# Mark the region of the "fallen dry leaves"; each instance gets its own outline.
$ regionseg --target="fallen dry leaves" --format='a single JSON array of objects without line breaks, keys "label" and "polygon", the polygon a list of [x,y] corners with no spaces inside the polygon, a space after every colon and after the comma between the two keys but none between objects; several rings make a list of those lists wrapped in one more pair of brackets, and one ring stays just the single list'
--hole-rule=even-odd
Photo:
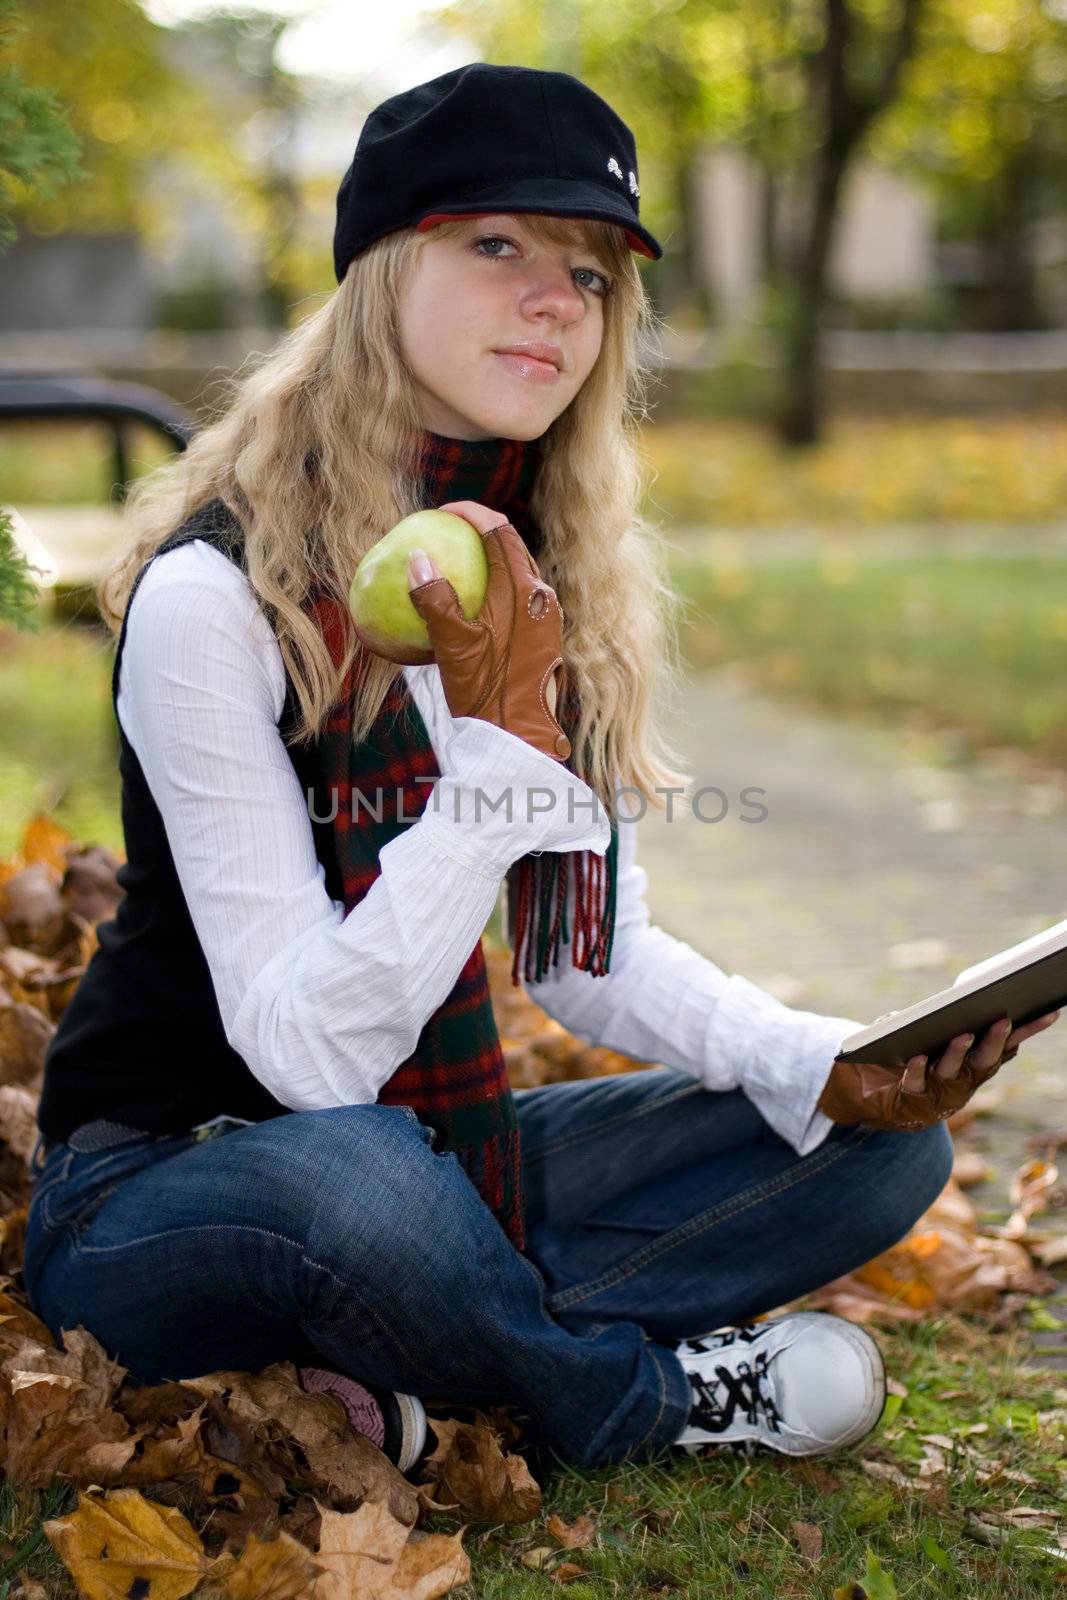
[{"label": "fallen dry leaves", "polygon": [[485,1422],[475,1426],[458,1420],[430,1418],[430,1425],[439,1443],[425,1459],[425,1472],[433,1486],[433,1498],[426,1497],[424,1503],[443,1509],[459,1509],[462,1515],[479,1520],[521,1524],[539,1515],[542,1504],[541,1491],[520,1455],[506,1453],[500,1434]]},{"label": "fallen dry leaves", "polygon": [[[303,1391],[294,1364],[280,1361],[258,1373],[223,1371],[156,1385],[138,1385],[83,1327],[63,1330],[61,1347],[25,1303],[20,1273],[37,1105],[47,1044],[96,947],[96,925],[119,904],[118,858],[99,847],[78,845],[48,817],[34,817],[15,856],[0,865],[0,1415],[4,1471],[13,1482],[38,1489],[57,1476],[79,1489],[77,1509],[44,1524],[44,1532],[89,1600],[145,1595],[177,1600],[206,1584],[235,1600],[431,1600],[470,1580],[470,1562],[461,1542],[468,1523],[530,1523],[542,1513],[542,1492],[514,1447],[523,1435],[506,1407],[429,1418],[437,1441],[412,1484],[367,1440],[352,1431],[337,1397]],[[807,1300],[860,1322],[882,1317],[920,1318],[940,1309],[987,1310],[1049,1287],[1047,1268],[1067,1258],[1067,1236],[1034,1227],[1035,1216],[1064,1202],[1055,1154],[1067,1135],[1051,1134],[1013,1181],[1013,1216],[1003,1228],[982,1227],[961,1188],[985,1176],[982,1158],[961,1150],[948,1188],[899,1245]],[[575,1039],[511,984],[509,953],[486,951],[492,1002],[513,1087],[639,1070],[648,1064]],[[522,1561],[561,1586],[585,1574],[572,1556],[594,1542],[597,1529],[588,1515],[569,1525],[550,1515],[544,1543],[526,1551]],[[876,1457],[861,1463],[872,1476],[930,1492],[958,1449],[978,1455],[976,1445],[929,1434],[916,1480]],[[821,1559],[821,1531],[813,1524],[795,1522],[792,1536],[801,1555],[813,1568]],[[1047,1513],[1019,1505],[1001,1521],[1040,1527]],[[452,1534],[429,1531],[419,1523],[445,1512],[463,1523]],[[996,1462],[981,1462],[980,1478],[1025,1479]],[[44,1590],[23,1576],[19,1593],[32,1600]],[[958,1118],[961,1128],[982,1111],[973,1101]],[[200,1508],[195,1527],[178,1504]]]}]

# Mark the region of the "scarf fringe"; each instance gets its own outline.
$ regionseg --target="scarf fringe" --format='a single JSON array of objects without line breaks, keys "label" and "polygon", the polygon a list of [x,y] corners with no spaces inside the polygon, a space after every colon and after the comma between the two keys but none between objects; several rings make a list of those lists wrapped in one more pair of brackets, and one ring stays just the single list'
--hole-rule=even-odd
[{"label": "scarf fringe", "polygon": [[559,968],[560,945],[570,943],[567,927],[567,905],[570,895],[568,861],[573,854],[575,883],[574,937],[571,949],[573,966],[597,976],[607,974],[614,937],[617,891],[618,826],[612,825],[609,845],[603,857],[591,851],[528,853],[517,865],[516,904],[512,984],[519,987],[521,973],[526,982],[539,982],[551,967]]},{"label": "scarf fringe", "polygon": [[521,1184],[515,1180],[520,1171],[520,1134],[517,1128],[496,1134],[477,1144],[464,1144],[453,1147],[461,1166],[488,1206],[493,1212],[516,1249],[523,1250],[525,1243],[524,1210]]}]

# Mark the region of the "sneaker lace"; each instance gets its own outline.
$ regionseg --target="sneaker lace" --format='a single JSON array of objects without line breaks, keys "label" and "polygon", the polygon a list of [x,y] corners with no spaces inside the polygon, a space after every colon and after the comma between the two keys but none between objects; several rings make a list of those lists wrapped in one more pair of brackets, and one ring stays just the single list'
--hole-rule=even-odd
[{"label": "sneaker lace", "polygon": [[723,1365],[713,1367],[714,1379],[702,1372],[690,1370],[688,1376],[694,1395],[690,1422],[712,1434],[725,1431],[732,1423],[735,1415],[740,1407],[749,1425],[761,1423],[775,1433],[779,1432],[780,1416],[770,1391],[769,1362],[767,1351],[760,1350],[752,1363],[745,1359],[738,1363],[736,1373]]}]

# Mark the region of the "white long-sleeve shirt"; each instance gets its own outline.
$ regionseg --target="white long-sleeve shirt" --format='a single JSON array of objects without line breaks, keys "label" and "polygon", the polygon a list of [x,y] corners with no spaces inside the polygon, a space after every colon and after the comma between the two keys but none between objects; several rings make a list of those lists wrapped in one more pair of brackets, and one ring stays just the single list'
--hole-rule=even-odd
[{"label": "white long-sleeve shirt", "polygon": [[[606,850],[609,822],[593,790],[558,763],[508,732],[476,718],[451,716],[436,664],[403,668],[442,773],[423,813],[380,851],[380,876],[350,913],[329,895],[315,849],[305,796],[278,730],[286,683],[278,644],[240,567],[205,542],[194,541],[152,562],[130,605],[119,679],[117,713],[163,817],[177,872],[212,978],[227,1039],[273,1096],[294,1110],[373,1102],[451,989],[491,915],[507,868],[529,850]],[[569,946],[543,981],[525,986],[537,1003],[576,1036],[641,1059],[673,1066],[717,1091],[741,1087],[776,1131],[802,1155],[817,1147],[832,1125],[815,1105],[840,1044],[861,1023],[789,1008],[738,975],[728,976],[693,948],[649,923],[645,873],[636,861],[636,822],[620,821],[616,927],[609,974],[597,978],[570,965]]]}]

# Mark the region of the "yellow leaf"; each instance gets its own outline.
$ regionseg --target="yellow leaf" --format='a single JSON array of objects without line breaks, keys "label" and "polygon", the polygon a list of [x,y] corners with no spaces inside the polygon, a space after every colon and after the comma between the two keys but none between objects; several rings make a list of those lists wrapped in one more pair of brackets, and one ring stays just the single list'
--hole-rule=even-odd
[{"label": "yellow leaf", "polygon": [[306,1548],[286,1532],[281,1531],[269,1540],[263,1540],[254,1534],[250,1536],[238,1560],[222,1573],[214,1571],[207,1574],[210,1581],[218,1583],[231,1600],[300,1600],[316,1577],[325,1569]]},{"label": "yellow leaf", "polygon": [[67,866],[67,859],[64,847],[72,842],[70,834],[51,818],[38,812],[31,818],[24,831],[21,854],[25,864],[42,863],[52,867],[62,876]]},{"label": "yellow leaf", "polygon": [[408,1537],[409,1527],[395,1518],[383,1501],[365,1501],[355,1512],[339,1513],[320,1505],[321,1523],[317,1561],[323,1569],[309,1592],[314,1600],[349,1600],[354,1595],[363,1600],[376,1600],[388,1583]]},{"label": "yellow leaf", "polygon": [[139,1594],[154,1600],[183,1600],[201,1581],[207,1562],[199,1536],[178,1509],[146,1500],[137,1489],[121,1489],[105,1496],[80,1493],[78,1509],[66,1517],[45,1522],[42,1530],[70,1572],[86,1600],[126,1600]]},{"label": "yellow leaf", "polygon": [[465,1530],[461,1528],[453,1535],[413,1531],[401,1553],[388,1584],[381,1594],[381,1600],[436,1600],[454,1588],[469,1582],[471,1574],[470,1560],[460,1541]]},{"label": "yellow leaf", "polygon": [[591,1518],[586,1515],[580,1516],[573,1525],[567,1525],[559,1515],[552,1514],[547,1520],[546,1527],[551,1536],[564,1548],[573,1549],[583,1548],[593,1541],[596,1530]]},{"label": "yellow leaf", "polygon": [[546,1546],[540,1546],[529,1549],[521,1555],[521,1560],[524,1565],[533,1570],[543,1570],[551,1565],[559,1553],[556,1549]]}]

